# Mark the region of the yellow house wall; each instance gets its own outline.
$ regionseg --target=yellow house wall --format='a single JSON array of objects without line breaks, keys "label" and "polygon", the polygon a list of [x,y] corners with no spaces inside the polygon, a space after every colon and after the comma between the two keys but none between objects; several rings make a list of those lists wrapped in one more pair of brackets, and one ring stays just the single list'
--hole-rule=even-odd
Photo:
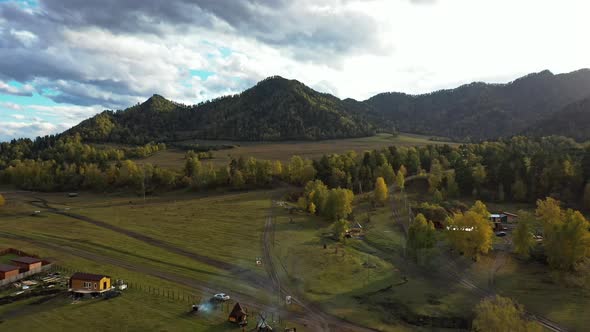
[{"label": "yellow house wall", "polygon": [[[110,278],[105,277],[98,281],[85,280],[73,279],[71,282],[71,288],[74,289],[87,289],[99,291],[103,290],[108,289],[111,287],[111,282]],[[89,282],[93,283],[91,288],[84,287],[84,282]],[[104,282],[106,282],[106,283],[107,288],[103,287]],[[96,284],[96,288],[95,289],[94,284]]]}]

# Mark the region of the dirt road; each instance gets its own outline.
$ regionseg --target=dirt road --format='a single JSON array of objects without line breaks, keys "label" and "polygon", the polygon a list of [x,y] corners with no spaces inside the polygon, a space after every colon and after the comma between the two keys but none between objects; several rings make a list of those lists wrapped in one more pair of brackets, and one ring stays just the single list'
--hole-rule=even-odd
[{"label": "dirt road", "polygon": [[[480,287],[471,279],[465,274],[459,272],[460,270],[455,261],[449,256],[446,263],[437,271],[441,278],[450,277],[454,279],[454,281],[459,283],[476,292],[482,298],[498,295],[493,289]],[[565,332],[568,330],[546,318],[534,314],[530,312],[526,312],[528,317],[547,329],[556,332]],[[392,213],[394,220],[404,231],[407,237],[408,222],[407,217],[396,204],[392,204]],[[497,262],[495,262],[493,269],[494,275],[497,271],[504,263],[506,252],[500,254],[500,256]],[[428,270],[429,274],[435,270]]]},{"label": "dirt road", "polygon": [[285,282],[282,282],[280,276],[277,272],[273,259],[272,250],[272,243],[274,228],[272,222],[273,215],[271,206],[270,211],[265,223],[264,233],[262,239],[262,244],[264,251],[264,262],[265,268],[270,279],[275,292],[279,293],[282,298],[288,295],[292,296],[294,302],[304,309],[306,315],[310,321],[315,322],[322,328],[316,331],[358,332],[374,332],[379,330],[367,328],[342,319],[325,312],[319,305],[307,301],[301,296],[288,287]]}]

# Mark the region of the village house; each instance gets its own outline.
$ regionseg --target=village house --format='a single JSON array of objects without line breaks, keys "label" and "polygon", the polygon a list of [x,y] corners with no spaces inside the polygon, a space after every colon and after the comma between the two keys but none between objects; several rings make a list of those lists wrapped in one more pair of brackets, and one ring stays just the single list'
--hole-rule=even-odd
[{"label": "village house", "polygon": [[503,212],[501,213],[507,216],[507,222],[510,223],[515,223],[517,220],[519,215],[508,212]]},{"label": "village house", "polygon": [[356,238],[361,237],[364,235],[363,230],[363,228],[361,224],[357,222],[352,222],[354,223],[351,223],[350,227],[347,232],[347,237],[351,237]]},{"label": "village house", "polygon": [[490,214],[489,220],[493,225],[494,232],[495,231],[499,231],[503,230],[503,228],[502,224],[507,224],[508,222],[508,216],[502,213],[503,214]]},{"label": "village house", "polygon": [[2,280],[12,278],[18,276],[19,272],[19,267],[17,266],[8,265],[4,264],[0,264],[0,280]]},{"label": "village house", "polygon": [[20,268],[20,273],[31,271],[37,271],[37,272],[41,271],[42,264],[42,260],[38,258],[30,257],[24,256],[26,257],[18,257],[11,260],[12,262]]},{"label": "village house", "polygon": [[100,293],[105,292],[111,290],[111,280],[110,276],[78,272],[76,272],[70,277],[69,286],[71,292],[78,293]]}]

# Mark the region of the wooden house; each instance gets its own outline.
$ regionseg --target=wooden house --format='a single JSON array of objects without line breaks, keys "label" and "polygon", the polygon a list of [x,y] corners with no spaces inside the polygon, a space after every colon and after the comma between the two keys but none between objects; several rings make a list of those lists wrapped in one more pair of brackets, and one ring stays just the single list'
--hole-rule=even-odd
[{"label": "wooden house", "polygon": [[42,260],[38,258],[30,257],[25,257],[27,256],[23,257],[18,257],[11,260],[13,263],[19,267],[21,272],[34,271],[40,271],[42,266]]},{"label": "wooden house", "polygon": [[7,279],[15,277],[20,274],[19,270],[19,267],[17,266],[8,265],[4,264],[0,264],[0,280],[1,280]]},{"label": "wooden house", "polygon": [[508,212],[503,212],[501,213],[507,216],[507,222],[510,223],[515,223],[517,220],[519,215]]},{"label": "wooden house", "polygon": [[70,291],[77,293],[100,293],[105,292],[111,290],[111,277],[104,275],[92,274],[88,273],[76,272],[70,278],[69,285]]},{"label": "wooden house", "polygon": [[352,237],[361,237],[363,234],[363,228],[361,224],[357,222],[352,222],[347,233]]},{"label": "wooden house", "polygon": [[502,223],[503,224],[507,224],[508,222],[508,217],[504,214],[490,214],[489,221],[493,224],[493,228],[495,231],[499,231],[503,229]]},{"label": "wooden house", "polygon": [[234,323],[241,325],[246,325],[247,323],[247,313],[243,307],[238,303],[236,303],[233,308],[228,318],[228,321]]}]

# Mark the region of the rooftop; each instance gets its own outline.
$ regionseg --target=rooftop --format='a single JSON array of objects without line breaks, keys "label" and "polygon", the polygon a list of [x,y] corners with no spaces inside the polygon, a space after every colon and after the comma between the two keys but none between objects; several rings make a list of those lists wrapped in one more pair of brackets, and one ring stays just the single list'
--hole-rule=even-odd
[{"label": "rooftop", "polygon": [[12,265],[0,264],[0,272],[8,272],[16,270],[19,270],[19,267],[13,266]]},{"label": "rooftop", "polygon": [[71,277],[71,279],[85,280],[100,281],[101,279],[106,277],[108,278],[110,277],[105,275],[89,274],[91,273],[75,272]]},{"label": "rooftop", "polygon": [[12,259],[13,262],[29,264],[32,264],[37,263],[42,261],[41,259],[32,257],[28,257],[24,256],[26,257],[19,257]]}]

